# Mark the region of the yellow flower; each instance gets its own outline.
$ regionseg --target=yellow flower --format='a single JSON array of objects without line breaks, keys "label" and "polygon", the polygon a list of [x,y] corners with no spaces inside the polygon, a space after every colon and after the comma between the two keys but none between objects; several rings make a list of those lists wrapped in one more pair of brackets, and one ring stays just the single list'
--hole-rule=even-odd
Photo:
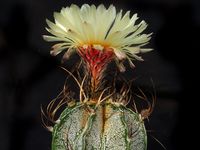
[{"label": "yellow flower", "polygon": [[103,51],[109,50],[113,52],[115,60],[122,70],[124,69],[123,65],[120,61],[127,59],[132,66],[134,66],[132,62],[133,59],[144,60],[136,54],[146,52],[153,50],[148,48],[142,48],[142,46],[146,45],[150,39],[151,34],[141,34],[146,29],[147,25],[144,20],[137,24],[135,23],[138,18],[136,13],[130,18],[130,11],[127,11],[123,16],[122,10],[116,13],[116,9],[112,4],[108,9],[102,4],[98,6],[85,4],[81,6],[81,8],[76,5],[72,4],[70,7],[62,8],[60,12],[55,12],[54,15],[55,23],[48,20],[47,21],[49,28],[45,28],[52,34],[52,36],[46,35],[43,36],[46,41],[55,42],[60,42],[52,47],[53,49],[51,52],[52,55],[56,55],[63,51],[65,51],[64,58],[68,58],[73,52],[78,52],[79,48],[83,49],[92,48],[96,50]]}]

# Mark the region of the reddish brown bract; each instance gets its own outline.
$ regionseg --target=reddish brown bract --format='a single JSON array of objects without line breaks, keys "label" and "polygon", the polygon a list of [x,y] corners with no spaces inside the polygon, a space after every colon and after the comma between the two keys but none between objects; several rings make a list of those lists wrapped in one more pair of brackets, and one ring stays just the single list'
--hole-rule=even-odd
[{"label": "reddish brown bract", "polygon": [[105,69],[107,65],[112,59],[114,55],[114,53],[112,49],[110,48],[104,48],[103,50],[99,50],[92,47],[93,46],[89,46],[86,48],[80,47],[79,46],[78,53],[82,58],[86,64],[88,70],[91,76],[94,81],[93,86],[96,87],[101,79],[102,74],[104,69]]}]

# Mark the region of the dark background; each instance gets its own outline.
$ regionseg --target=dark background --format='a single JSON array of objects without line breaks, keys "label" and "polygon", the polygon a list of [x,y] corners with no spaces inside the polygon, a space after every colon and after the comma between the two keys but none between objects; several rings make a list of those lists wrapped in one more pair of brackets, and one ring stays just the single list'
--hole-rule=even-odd
[{"label": "dark background", "polygon": [[[60,66],[60,59],[57,57],[51,57],[49,54],[51,44],[44,41],[41,35],[48,33],[44,29],[46,25],[45,18],[53,19],[53,11],[58,11],[64,6],[68,6],[72,3],[80,5],[84,3],[95,4],[103,3],[107,6],[112,3],[119,9],[129,10],[133,13],[138,13],[139,17],[145,20],[149,25],[147,32],[154,32],[153,37],[149,46],[156,50],[144,55],[145,62],[136,62],[136,67],[133,71],[129,69],[124,75],[130,78],[138,77],[134,85],[146,89],[152,86],[150,79],[152,78],[156,87],[157,95],[157,101],[155,109],[149,120],[148,127],[152,131],[148,133],[148,150],[162,150],[162,147],[153,137],[157,139],[169,150],[189,149],[190,150],[199,149],[194,146],[197,144],[194,135],[198,135],[199,126],[197,126],[198,116],[198,77],[197,73],[199,69],[197,52],[200,39],[200,0],[194,0],[120,0],[95,1],[65,0],[1,0],[0,3],[0,150],[50,150],[51,134],[42,127],[40,115],[40,104],[47,105],[59,92],[63,86],[66,75],[58,66]],[[70,69],[73,65],[74,61],[70,60],[65,66]]]}]

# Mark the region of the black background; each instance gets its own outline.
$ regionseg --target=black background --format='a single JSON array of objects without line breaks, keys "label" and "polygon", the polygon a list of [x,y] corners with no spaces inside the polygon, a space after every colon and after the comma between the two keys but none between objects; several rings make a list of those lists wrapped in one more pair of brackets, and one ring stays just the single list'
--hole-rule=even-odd
[{"label": "black background", "polygon": [[[199,135],[199,127],[196,122],[199,120],[198,111],[198,73],[199,68],[198,63],[198,47],[200,40],[200,1],[196,0],[190,0],[186,1],[182,0],[124,0],[91,1],[70,0],[1,0],[0,3],[0,150],[50,150],[51,134],[42,127],[40,115],[40,104],[47,105],[59,92],[63,86],[66,75],[58,66],[60,66],[60,58],[49,56],[50,44],[42,40],[42,35],[47,33],[44,28],[46,27],[45,18],[53,19],[53,12],[58,11],[64,6],[68,6],[72,3],[78,4],[80,7],[83,3],[96,4],[102,3],[108,6],[113,3],[118,9],[131,10],[132,14],[137,12],[139,17],[145,20],[149,25],[146,32],[154,32],[153,37],[149,46],[154,48],[154,51],[144,55],[145,62],[136,62],[136,67],[133,71],[129,69],[124,75],[128,78],[139,78],[135,81],[135,85],[145,89],[151,86],[150,78],[152,78],[155,84],[157,93],[157,102],[154,112],[149,119],[148,128],[154,132],[148,132],[148,150],[162,150],[162,147],[152,136],[159,140],[168,150],[172,150],[187,149],[191,150],[196,149],[197,139],[193,135]],[[74,64],[74,60],[69,60],[64,67],[71,68]]]}]

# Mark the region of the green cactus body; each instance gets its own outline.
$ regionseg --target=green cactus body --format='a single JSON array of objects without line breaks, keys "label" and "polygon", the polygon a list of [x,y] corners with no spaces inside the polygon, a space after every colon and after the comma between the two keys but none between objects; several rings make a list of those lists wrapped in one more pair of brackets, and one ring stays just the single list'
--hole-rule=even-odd
[{"label": "green cactus body", "polygon": [[77,103],[73,106],[68,107],[64,110],[60,116],[58,123],[54,126],[53,131],[52,150],[145,150],[147,146],[147,137],[145,128],[144,124],[138,113],[136,113],[122,105],[118,103],[106,102],[108,103],[101,103],[100,105],[85,103]]}]

